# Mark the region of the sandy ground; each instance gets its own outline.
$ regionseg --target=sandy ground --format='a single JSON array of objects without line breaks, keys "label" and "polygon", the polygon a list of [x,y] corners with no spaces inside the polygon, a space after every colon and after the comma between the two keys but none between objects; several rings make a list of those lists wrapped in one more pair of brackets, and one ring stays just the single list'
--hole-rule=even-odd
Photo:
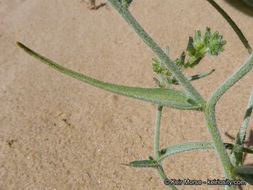
[{"label": "sandy ground", "polygon": [[[153,140],[156,105],[112,94],[87,85],[53,70],[26,54],[15,45],[15,41],[21,41],[33,49],[65,66],[74,70],[102,80],[132,86],[154,87],[151,60],[154,55],[143,43],[132,30],[108,4],[96,11],[87,9],[87,5],[80,0],[0,0],[0,169],[0,190],[94,190],[98,189],[147,190],[166,189],[156,171],[149,169],[137,169],[120,165],[138,159],[147,159],[149,155],[153,155]],[[174,60],[185,48],[189,37],[197,27],[203,31],[209,25],[213,31],[218,30],[228,42],[222,55],[218,57],[205,57],[199,66],[186,72],[187,75],[204,72],[213,68],[217,70],[210,77],[192,83],[206,100],[214,89],[236,70],[247,59],[248,54],[238,38],[223,18],[206,1],[188,0],[161,0],[157,1],[147,0],[135,0],[130,9],[136,18],[161,47],[170,46],[170,55]],[[191,141],[210,141],[203,115],[195,111],[181,111],[165,108],[163,113],[161,133],[161,147]],[[200,150],[174,155],[165,160],[164,167],[169,178],[182,179],[221,179],[222,172],[220,163],[214,150]],[[234,142],[225,133],[235,137],[241,123],[252,87],[253,76],[252,71],[223,96],[217,106],[217,121],[224,142]],[[235,3],[231,4],[222,0],[217,0],[239,25],[253,45],[253,18],[252,10]],[[198,189],[220,189],[219,186],[184,186],[179,188],[187,190]],[[244,164],[253,164],[253,155],[248,155]],[[252,119],[249,125],[249,132],[253,129]],[[250,185],[243,188],[250,190]]]}]

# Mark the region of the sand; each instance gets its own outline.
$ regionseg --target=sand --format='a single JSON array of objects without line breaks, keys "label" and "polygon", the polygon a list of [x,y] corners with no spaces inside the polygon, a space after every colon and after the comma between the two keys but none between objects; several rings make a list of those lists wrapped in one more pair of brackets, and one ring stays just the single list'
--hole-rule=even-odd
[{"label": "sand", "polygon": [[[15,45],[16,41],[21,41],[29,47],[54,60],[64,66],[98,79],[123,85],[149,87],[156,87],[153,81],[152,62],[154,55],[115,11],[108,4],[96,10],[89,10],[84,2],[80,0],[71,1],[67,0],[0,0],[0,170],[0,190],[94,190],[98,189],[111,190],[121,189],[144,190],[168,189],[163,183],[156,171],[148,168],[140,169],[126,167],[121,164],[135,160],[146,159],[153,154],[153,142],[156,105],[112,94],[88,85],[55,71],[26,54]],[[225,52],[218,57],[205,57],[199,66],[184,73],[190,75],[214,69],[216,70],[212,75],[192,83],[204,98],[208,99],[213,91],[245,61],[249,55],[235,33],[222,17],[206,1],[186,0],[161,0],[157,1],[147,0],[135,0],[129,9],[139,22],[157,43],[162,47],[169,45],[171,58],[175,59],[185,49],[189,36],[194,34],[195,29],[205,30],[206,25],[212,28],[212,32],[218,30],[228,42],[225,48]],[[161,147],[192,141],[210,141],[203,114],[195,111],[181,111],[164,107],[161,128]],[[180,179],[222,179],[221,164],[214,150],[198,150],[171,156],[165,160],[163,166],[169,178]],[[252,86],[253,76],[251,71],[224,95],[217,105],[217,121],[221,135],[225,142],[234,142],[225,133],[235,137],[241,124]],[[253,44],[253,18],[252,10],[240,4],[217,0],[239,25],[251,44]],[[198,189],[221,189],[220,186],[183,186],[178,188],[187,190]],[[253,155],[247,155],[245,164],[253,164]],[[252,135],[247,135],[248,145],[252,145]],[[249,123],[248,132],[252,131],[253,121]],[[243,189],[253,189],[249,185]]]}]

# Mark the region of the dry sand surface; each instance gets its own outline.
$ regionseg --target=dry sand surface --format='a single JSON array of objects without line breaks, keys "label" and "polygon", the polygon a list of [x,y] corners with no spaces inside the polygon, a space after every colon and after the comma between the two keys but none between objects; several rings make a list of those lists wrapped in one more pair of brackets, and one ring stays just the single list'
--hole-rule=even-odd
[{"label": "dry sand surface", "polygon": [[[19,40],[33,49],[63,65],[74,70],[105,81],[132,86],[154,87],[151,59],[154,55],[115,11],[108,4],[95,11],[88,9],[86,4],[80,0],[0,0],[0,170],[0,190],[118,190],[154,190],[166,189],[156,171],[151,169],[139,169],[127,167],[120,164],[139,159],[147,159],[149,155],[153,155],[153,140],[156,105],[112,94],[90,86],[60,73],[43,64],[26,54],[14,44]],[[220,15],[204,0],[135,0],[129,9],[145,29],[157,42],[161,47],[170,46],[170,55],[174,60],[185,48],[189,37],[197,28],[204,32],[206,26],[211,27],[212,31],[218,30],[228,42],[225,48],[225,52],[218,57],[205,57],[198,67],[186,71],[187,75],[204,72],[212,68],[216,70],[212,75],[192,83],[206,99],[211,95],[212,91],[237,69],[248,58],[248,53],[232,29]],[[191,141],[210,141],[203,115],[195,111],[182,111],[165,108],[162,116],[161,147]],[[182,179],[222,179],[221,165],[214,150],[200,150],[180,154],[170,157],[164,161],[164,167],[169,178]],[[235,137],[241,123],[252,87],[253,76],[251,71],[223,96],[217,106],[217,121],[224,142],[234,142],[225,133]],[[253,17],[252,10],[242,5],[231,4],[223,0],[217,0],[239,25],[251,44],[253,44]],[[222,189],[218,186],[183,186],[178,188],[187,190],[202,189]],[[245,164],[253,164],[253,155],[247,155]],[[249,124],[249,133],[253,126],[253,119]],[[245,186],[244,189],[249,190],[253,187]]]}]

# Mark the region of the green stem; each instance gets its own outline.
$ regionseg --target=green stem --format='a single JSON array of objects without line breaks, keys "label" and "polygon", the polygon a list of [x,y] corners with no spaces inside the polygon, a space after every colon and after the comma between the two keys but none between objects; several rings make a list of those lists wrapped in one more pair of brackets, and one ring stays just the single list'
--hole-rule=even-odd
[{"label": "green stem", "polygon": [[[214,142],[215,148],[223,167],[225,176],[225,179],[228,179],[233,180],[232,169],[233,171],[233,166],[230,161],[230,159],[226,151],[217,126],[215,118],[215,106],[210,105],[209,102],[208,102],[206,106],[205,114],[205,118],[207,123],[208,130],[213,142]],[[233,186],[225,186],[224,188],[227,190],[233,190],[236,188]]]},{"label": "green stem", "polygon": [[242,32],[236,24],[228,14],[213,0],[206,0],[225,18],[225,19],[230,25],[238,36],[239,38],[242,42],[246,49],[248,50],[249,54],[251,54],[252,53],[252,49],[248,42],[248,41]]},{"label": "green stem", "polygon": [[208,129],[209,132],[213,142],[214,142],[215,148],[218,154],[223,166],[225,174],[225,177],[232,180],[232,171],[233,167],[231,163],[228,155],[225,149],[225,147],[221,138],[219,131],[217,127],[215,116],[215,106],[212,105],[208,102],[206,106],[205,113],[205,118],[207,123]]},{"label": "green stem", "polygon": [[248,60],[230,77],[222,84],[218,87],[206,104],[205,115],[206,120],[209,132],[212,139],[215,145],[216,150],[222,163],[224,170],[226,179],[233,179],[232,172],[233,166],[230,161],[229,157],[226,151],[220,135],[219,131],[217,127],[215,116],[215,106],[217,102],[224,93],[238,81],[245,75],[253,68],[253,53],[252,53]]},{"label": "green stem", "polygon": [[154,145],[154,149],[155,159],[158,160],[160,159],[160,154],[159,150],[160,150],[159,144],[160,130],[160,125],[161,117],[163,106],[159,105],[158,106],[156,114],[155,129]]},{"label": "green stem", "polygon": [[[162,166],[158,166],[157,169],[158,172],[163,180],[163,181],[167,179],[167,177],[164,171]],[[166,185],[172,190],[178,190],[178,188],[176,186],[172,185]]]},{"label": "green stem", "polygon": [[250,71],[252,70],[253,66],[253,52],[249,57],[247,61],[234,73],[228,78],[227,78],[225,82],[219,86],[208,101],[208,103],[214,106],[223,94],[231,87],[237,82],[245,75]]},{"label": "green stem", "polygon": [[[154,149],[155,159],[158,160],[160,159],[160,154],[159,149],[160,149],[159,145],[160,129],[160,125],[161,117],[163,106],[159,105],[158,105],[156,114],[155,129],[154,145]],[[163,166],[159,166],[158,165],[157,170],[161,177],[163,181],[166,179],[167,179],[167,177],[162,167]],[[179,190],[173,185],[168,185],[168,187],[172,190]]]},{"label": "green stem", "polygon": [[204,107],[205,103],[205,101],[197,91],[184,76],[180,71],[176,65],[174,63],[152,39],[139,24],[127,9],[122,7],[118,0],[108,0],[110,4],[114,7],[126,22],[132,27],[139,37],[143,40],[145,44],[151,48],[151,49],[161,61],[170,71],[175,77],[179,82],[189,93],[198,103]]}]

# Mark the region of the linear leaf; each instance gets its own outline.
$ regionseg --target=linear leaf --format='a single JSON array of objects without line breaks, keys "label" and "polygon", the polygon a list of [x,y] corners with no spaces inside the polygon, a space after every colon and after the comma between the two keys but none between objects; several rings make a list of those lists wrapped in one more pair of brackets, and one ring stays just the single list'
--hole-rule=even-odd
[{"label": "linear leaf", "polygon": [[[190,76],[186,77],[187,79],[187,80],[191,81],[200,79],[205,77],[211,74],[216,70],[212,69],[206,72],[195,75]],[[174,78],[172,81],[173,84],[175,85],[179,85],[179,82]]]},{"label": "linear leaf", "polygon": [[211,74],[216,70],[212,69],[208,71],[203,73],[191,76],[190,76],[186,78],[190,81],[199,79],[207,76]]},{"label": "linear leaf", "polygon": [[21,48],[27,53],[46,64],[55,69],[67,75],[96,87],[115,93],[126,96],[146,101],[173,108],[187,110],[201,110],[201,106],[196,103],[190,96],[183,92],[178,90],[167,89],[157,88],[147,88],[133,87],[118,85],[101,81],[87,76],[83,74],[73,71],[62,66],[45,57],[42,56],[19,42],[16,44]]},{"label": "linear leaf", "polygon": [[[203,149],[213,149],[215,148],[213,142],[187,142],[187,143],[172,145],[162,149],[160,152],[161,157],[160,157],[159,161],[160,161],[171,155],[175,154],[192,150]],[[233,149],[234,147],[234,145],[229,143],[224,143],[226,149]],[[247,151],[245,147],[245,149],[240,149],[240,151],[244,152],[248,151],[247,152],[253,151],[251,149],[247,149]],[[239,150],[238,148],[237,150]]]},{"label": "linear leaf", "polygon": [[157,161],[153,160],[136,160],[138,161],[134,161],[127,164],[122,164],[124,165],[134,167],[154,167],[156,168],[160,165]]}]

